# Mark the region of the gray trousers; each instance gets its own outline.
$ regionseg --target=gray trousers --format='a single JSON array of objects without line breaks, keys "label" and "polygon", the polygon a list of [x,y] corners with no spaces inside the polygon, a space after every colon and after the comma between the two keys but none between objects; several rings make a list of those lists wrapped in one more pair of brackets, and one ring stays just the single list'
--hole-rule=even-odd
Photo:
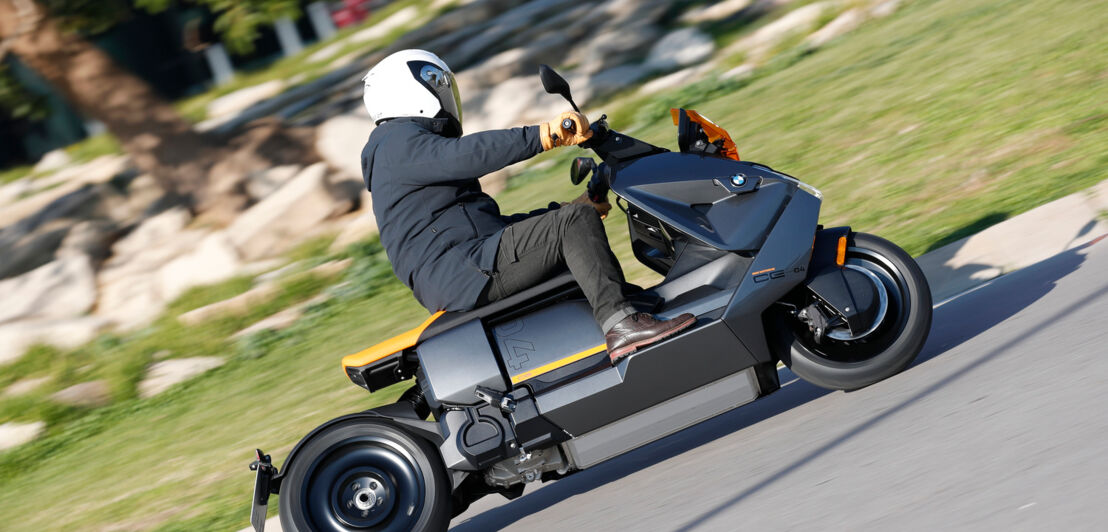
[{"label": "gray trousers", "polygon": [[569,204],[562,207],[509,225],[503,231],[496,258],[495,270],[476,304],[481,306],[507,297],[563,273],[568,267],[593,309],[594,317],[604,332],[635,311],[623,296],[624,276],[617,260],[611,250],[598,213],[589,205]]}]

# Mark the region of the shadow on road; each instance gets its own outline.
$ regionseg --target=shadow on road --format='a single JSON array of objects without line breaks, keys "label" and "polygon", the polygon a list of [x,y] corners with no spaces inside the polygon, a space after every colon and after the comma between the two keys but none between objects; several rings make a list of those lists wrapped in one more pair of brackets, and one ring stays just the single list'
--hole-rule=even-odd
[{"label": "shadow on road", "polygon": [[[770,396],[692,427],[629,453],[544,487],[508,504],[492,509],[457,524],[451,529],[458,532],[497,530],[502,529],[529,515],[542,511],[572,496],[584,493],[733,433],[830,393],[797,379],[787,370],[782,370],[781,376],[786,385]],[[1065,252],[997,280],[936,308],[929,340],[913,366],[925,363],[999,324],[1040,299],[1053,289],[1058,281],[1076,270],[1085,260],[1084,251],[1095,242]],[[964,363],[948,375],[877,415],[852,427],[813,451],[769,473],[765,477],[708,511],[691,519],[677,530],[689,531],[792,473],[914,403],[963,378],[1040,330],[1037,323],[1027,327],[1028,334],[1016,337]],[[1107,285],[1068,306],[1046,321],[1061,317],[1108,291]]]}]

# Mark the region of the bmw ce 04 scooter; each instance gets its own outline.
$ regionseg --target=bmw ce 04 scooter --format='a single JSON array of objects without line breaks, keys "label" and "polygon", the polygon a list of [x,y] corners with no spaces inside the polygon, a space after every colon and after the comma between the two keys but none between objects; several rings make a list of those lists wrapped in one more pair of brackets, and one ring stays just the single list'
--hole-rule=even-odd
[{"label": "bmw ce 04 scooter", "polygon": [[[525,482],[556,479],[590,467],[778,390],[777,363],[782,362],[801,378],[826,389],[849,390],[869,386],[906,368],[920,351],[930,330],[932,302],[924,275],[909,254],[884,239],[845,227],[825,228],[817,224],[822,195],[817,189],[761,164],[740,161],[728,132],[690,110],[674,109],[680,152],[672,152],[609,129],[605,116],[589,126],[594,136],[585,143],[603,162],[582,156],[571,163],[571,179],[576,185],[588,178],[588,193],[597,201],[612,191],[626,213],[635,258],[665,277],[646,292],[657,303],[651,311],[666,318],[690,311],[697,319],[694,326],[611,365],[603,335],[577,285],[568,273],[500,301],[467,312],[435,313],[419,327],[341,360],[349,379],[372,392],[414,376],[415,384],[395,403],[334,419],[313,430],[293,448],[279,471],[262,451],[257,451],[252,523],[261,532],[270,494],[279,494],[281,524],[285,531],[375,531],[442,530],[475,499],[496,492],[512,500],[522,494]],[[567,82],[545,64],[539,71],[545,90],[573,102]]]}]

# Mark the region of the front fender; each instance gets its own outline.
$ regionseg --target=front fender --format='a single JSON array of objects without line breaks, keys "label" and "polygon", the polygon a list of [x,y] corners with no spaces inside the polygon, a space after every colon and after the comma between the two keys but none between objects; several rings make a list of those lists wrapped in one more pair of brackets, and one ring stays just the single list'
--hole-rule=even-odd
[{"label": "front fender", "polygon": [[853,332],[857,332],[873,321],[878,305],[877,294],[871,282],[864,274],[849,266],[845,267],[838,262],[839,242],[843,242],[845,260],[845,248],[849,246],[851,238],[850,227],[837,227],[822,230],[817,233],[807,277],[803,285],[815,296],[846,321],[848,328]]}]

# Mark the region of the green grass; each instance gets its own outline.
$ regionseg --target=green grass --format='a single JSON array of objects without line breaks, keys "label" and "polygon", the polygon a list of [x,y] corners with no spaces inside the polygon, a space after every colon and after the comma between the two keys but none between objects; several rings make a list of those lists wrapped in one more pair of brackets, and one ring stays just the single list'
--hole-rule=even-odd
[{"label": "green grass", "polygon": [[20,165],[0,170],[0,185],[6,184],[23,178],[31,175],[33,171],[33,166],[29,165]]},{"label": "green grass", "polygon": [[[679,91],[604,105],[615,127],[664,146],[675,146],[675,132],[665,112],[670,105],[693,107],[730,130],[744,159],[765,163],[814,184],[826,193],[821,220],[883,235],[916,254],[1104,179],[1108,157],[1107,42],[1097,1],[915,0],[892,17],[870,23],[819,51],[785,50],[749,80],[738,82],[705,81]],[[224,316],[191,328],[179,325],[171,314],[242,292],[249,281],[240,279],[188,293],[149,329],[123,337],[108,336],[71,353],[43,348],[0,371],[0,384],[25,376],[52,375],[45,389],[24,399],[0,401],[1,419],[48,419],[48,436],[0,456],[0,512],[19,517],[4,524],[13,530],[92,529],[232,530],[245,526],[252,478],[246,466],[256,445],[273,454],[279,465],[301,435],[328,418],[395,399],[404,385],[371,395],[349,383],[338,366],[340,357],[414,326],[427,314],[392,276],[378,243],[370,241],[351,247],[344,255],[356,260],[340,279],[289,276],[280,295],[241,316]],[[554,165],[516,177],[498,198],[506,213],[571,199],[581,191],[567,180],[568,160],[589,152],[565,148],[539,157]],[[156,351],[165,349],[177,356],[230,354],[229,364],[146,402],[134,399],[134,381]],[[288,330],[230,343],[226,338],[241,327],[322,290],[335,294]],[[111,381],[115,403],[92,411],[56,407],[42,398],[60,385],[95,377]],[[646,283],[657,277],[631,259],[624,216],[616,209],[605,223],[612,244],[631,280]],[[322,241],[305,244],[296,254],[307,259],[326,250]],[[85,496],[59,501],[58,486],[77,486]]]},{"label": "green grass", "polygon": [[[1094,184],[1108,176],[1103,169],[1108,161],[1108,100],[1104,99],[1108,58],[1100,52],[1108,43],[1097,27],[1098,2],[1062,3],[980,0],[968,2],[913,1],[892,19],[872,22],[826,48],[809,54],[800,49],[786,52],[764,67],[769,70],[735,91],[706,101],[697,98],[697,88],[661,96],[639,107],[637,136],[672,147],[674,132],[663,112],[670,104],[692,107],[729,129],[744,159],[761,162],[810,182],[825,193],[821,223],[846,224],[891,238],[914,254],[981,228],[980,218],[997,221]],[[1048,17],[1054,22],[1029,40],[1018,34],[1037,17]]]}]

